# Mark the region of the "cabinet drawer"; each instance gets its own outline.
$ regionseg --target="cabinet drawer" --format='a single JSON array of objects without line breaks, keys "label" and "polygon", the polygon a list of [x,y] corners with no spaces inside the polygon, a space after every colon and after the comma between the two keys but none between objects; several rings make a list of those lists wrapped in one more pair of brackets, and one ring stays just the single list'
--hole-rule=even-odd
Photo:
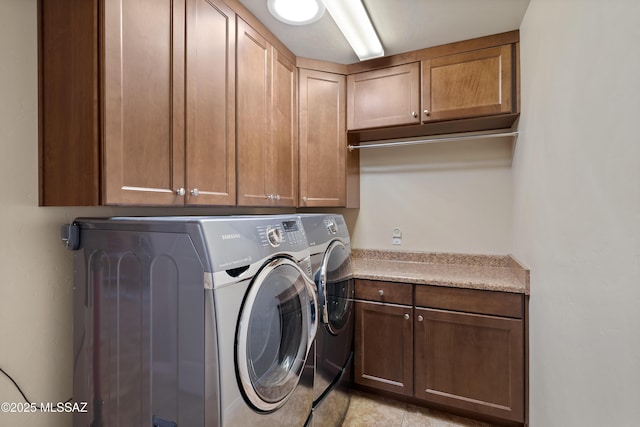
[{"label": "cabinet drawer", "polygon": [[390,303],[413,305],[412,290],[413,285],[409,284],[382,281],[360,280],[356,280],[355,287],[355,299],[367,300]]},{"label": "cabinet drawer", "polygon": [[424,307],[465,312],[516,318],[523,318],[523,305],[522,300],[523,296],[519,294],[491,291],[441,287],[436,286],[416,285],[415,306]]}]

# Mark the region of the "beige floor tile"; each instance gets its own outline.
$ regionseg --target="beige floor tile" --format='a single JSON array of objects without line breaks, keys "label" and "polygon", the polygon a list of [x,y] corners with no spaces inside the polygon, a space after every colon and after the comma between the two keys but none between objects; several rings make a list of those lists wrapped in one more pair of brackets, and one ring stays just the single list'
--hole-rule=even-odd
[{"label": "beige floor tile", "polygon": [[470,427],[492,427],[489,424],[429,409],[424,407],[408,404],[394,400],[358,391],[353,391],[351,402],[342,427]]},{"label": "beige floor tile", "polygon": [[491,425],[482,422],[461,417],[413,405],[407,405],[403,422],[402,427],[491,427]]},{"label": "beige floor tile", "polygon": [[355,391],[352,396],[349,408],[342,427],[367,427],[371,426],[390,427],[402,427],[406,404],[377,396],[363,394]]}]

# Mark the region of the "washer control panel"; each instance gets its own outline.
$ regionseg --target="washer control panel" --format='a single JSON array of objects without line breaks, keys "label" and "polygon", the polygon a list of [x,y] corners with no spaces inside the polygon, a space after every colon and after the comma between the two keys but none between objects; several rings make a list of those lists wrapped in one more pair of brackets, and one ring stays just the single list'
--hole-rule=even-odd
[{"label": "washer control panel", "polygon": [[302,227],[297,220],[287,220],[281,222],[272,224],[265,226],[258,226],[258,231],[263,247],[268,247],[277,248],[286,244],[287,244],[287,249],[297,249],[298,245],[302,249],[304,249],[306,244],[306,236]]}]

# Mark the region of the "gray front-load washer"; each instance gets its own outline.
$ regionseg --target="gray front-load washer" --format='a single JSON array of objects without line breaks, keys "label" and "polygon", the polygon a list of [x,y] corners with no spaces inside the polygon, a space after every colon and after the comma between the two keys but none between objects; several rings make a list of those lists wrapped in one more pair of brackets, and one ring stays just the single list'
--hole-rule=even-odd
[{"label": "gray front-load washer", "polygon": [[313,371],[306,362],[317,328],[317,309],[315,285],[312,280],[307,240],[299,217],[125,217],[105,219],[78,219],[65,230],[67,247],[74,249],[74,402],[89,402],[87,413],[74,413],[74,425],[186,427],[245,426],[301,426],[306,423],[313,403]]}]

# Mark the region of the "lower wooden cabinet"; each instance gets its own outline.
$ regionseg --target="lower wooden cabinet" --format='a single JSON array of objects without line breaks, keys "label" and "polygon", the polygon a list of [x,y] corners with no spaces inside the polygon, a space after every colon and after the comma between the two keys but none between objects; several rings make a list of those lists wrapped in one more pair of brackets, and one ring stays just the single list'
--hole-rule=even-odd
[{"label": "lower wooden cabinet", "polygon": [[354,366],[356,374],[356,383],[408,396],[413,396],[413,319],[413,307],[409,306],[382,304],[371,302],[357,301],[355,305],[356,319],[355,345],[356,351]]},{"label": "lower wooden cabinet", "polygon": [[[365,386],[410,397],[416,400],[461,410],[465,413],[518,423],[525,423],[526,354],[525,349],[525,295],[509,293],[361,280],[356,280],[355,383]],[[396,299],[385,300],[386,295],[398,295],[397,287],[405,296],[401,302]],[[407,300],[407,286],[414,288],[411,300]]]},{"label": "lower wooden cabinet", "polygon": [[459,408],[482,414],[520,422],[523,418],[524,393],[523,346],[522,320],[441,310],[416,308],[414,353],[415,365],[415,397],[427,401]]}]

